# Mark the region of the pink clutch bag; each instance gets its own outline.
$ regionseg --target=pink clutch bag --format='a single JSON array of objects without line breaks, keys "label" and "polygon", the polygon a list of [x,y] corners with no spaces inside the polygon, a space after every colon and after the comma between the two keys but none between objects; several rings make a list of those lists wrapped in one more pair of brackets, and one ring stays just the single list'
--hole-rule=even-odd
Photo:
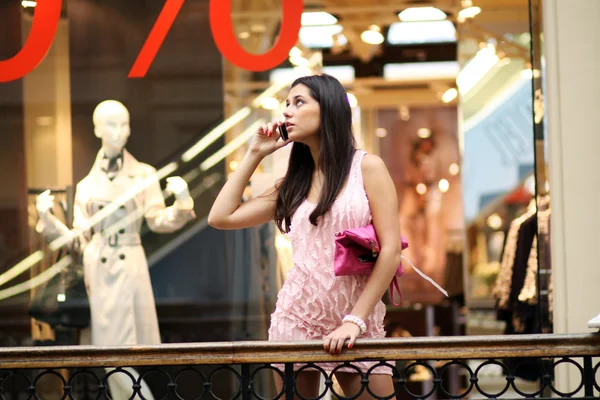
[{"label": "pink clutch bag", "polygon": [[[336,276],[361,275],[370,275],[379,254],[380,249],[374,226],[370,224],[365,226],[346,230],[336,234],[335,243],[334,272]],[[397,268],[395,276],[390,285],[390,295],[393,305],[399,305],[394,300],[394,288],[398,291],[401,302],[402,297],[397,278],[404,275],[404,270],[401,262]],[[402,235],[401,240],[402,249],[408,248],[408,242]]]}]

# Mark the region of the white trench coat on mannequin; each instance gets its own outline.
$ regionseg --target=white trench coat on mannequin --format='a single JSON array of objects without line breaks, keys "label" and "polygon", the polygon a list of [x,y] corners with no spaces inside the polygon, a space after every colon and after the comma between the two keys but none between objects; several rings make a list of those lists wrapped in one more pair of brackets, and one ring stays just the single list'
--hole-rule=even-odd
[{"label": "white trench coat on mannequin", "polygon": [[[160,337],[155,305],[146,256],[140,241],[140,230],[143,217],[152,231],[166,233],[178,230],[195,217],[193,208],[187,208],[176,201],[173,206],[166,207],[155,169],[149,165],[139,162],[125,150],[123,157],[123,165],[112,181],[100,167],[102,156],[101,149],[89,174],[76,187],[73,228],[84,228],[82,237],[84,278],[91,308],[91,345],[111,345],[160,344]],[[38,231],[43,231],[50,241],[69,230],[49,213],[40,219]],[[100,222],[90,221],[107,214]]]}]

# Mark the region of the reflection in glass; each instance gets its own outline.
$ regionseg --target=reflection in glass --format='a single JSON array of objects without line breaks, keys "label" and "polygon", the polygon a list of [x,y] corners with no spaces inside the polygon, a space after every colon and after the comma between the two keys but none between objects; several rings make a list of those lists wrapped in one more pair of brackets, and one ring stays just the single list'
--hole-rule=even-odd
[{"label": "reflection in glass", "polygon": [[[538,300],[540,294],[548,293],[539,284],[538,264],[546,266],[548,260],[540,252],[547,237],[545,201],[540,196],[539,159],[545,157],[538,140],[543,106],[541,91],[531,83],[540,80],[540,66],[530,58],[539,51],[539,45],[532,44],[531,37],[536,35],[530,24],[529,1],[522,0],[513,10],[518,17],[511,21],[503,20],[499,12],[483,7],[479,13],[466,22],[459,25],[461,70],[457,79],[462,113],[461,131],[463,148],[462,167],[465,219],[467,223],[467,304],[470,310],[467,326],[467,333],[538,333],[542,331],[541,315],[548,312],[548,304],[541,306]],[[539,27],[541,14],[534,10],[531,19]],[[482,322],[493,319],[493,324]]]}]

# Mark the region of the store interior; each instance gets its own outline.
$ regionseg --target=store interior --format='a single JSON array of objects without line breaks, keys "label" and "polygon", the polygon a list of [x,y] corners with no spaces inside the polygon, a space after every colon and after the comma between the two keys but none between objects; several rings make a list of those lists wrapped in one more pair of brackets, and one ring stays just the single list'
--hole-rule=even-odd
[{"label": "store interior", "polygon": [[[282,66],[266,72],[243,71],[222,58],[211,39],[207,0],[185,3],[144,80],[126,77],[163,2],[63,1],[63,15],[54,44],[41,66],[20,81],[3,84],[0,93],[0,128],[6,134],[0,170],[6,186],[0,211],[0,313],[0,346],[79,343],[89,324],[83,285],[71,286],[68,299],[48,305],[48,297],[67,287],[66,277],[77,275],[78,261],[46,242],[37,230],[36,198],[49,188],[57,196],[53,213],[67,225],[72,222],[74,189],[91,168],[100,144],[93,133],[92,112],[101,101],[112,98],[125,104],[131,116],[131,136],[126,148],[138,159],[157,168],[164,190],[167,176],[181,176],[189,186],[197,219],[176,233],[161,236],[142,226],[142,240],[147,256],[163,343],[235,340],[264,340],[277,291],[292,265],[289,240],[271,224],[229,233],[210,229],[205,219],[214,198],[247,149],[248,142],[259,123],[281,118],[286,93],[294,77],[321,72],[335,76],[345,85],[353,112],[354,133],[360,147],[383,158],[392,176],[398,193],[400,226],[410,245],[404,255],[450,293],[447,298],[408,267],[401,281],[404,302],[398,307],[387,300],[386,329],[389,337],[552,333],[552,292],[549,243],[550,204],[543,108],[543,56],[540,52],[542,36],[538,1],[521,0],[451,0],[370,2],[366,0],[305,0],[299,40]],[[251,53],[267,52],[276,41],[281,11],[280,0],[232,0],[232,22],[240,44]],[[36,3],[24,1],[0,13],[0,20],[22,22],[13,26],[17,43],[0,43],[0,57],[11,55],[28,34]],[[244,195],[254,196],[284,174],[288,155],[283,149],[261,164]],[[413,375],[414,382],[428,382],[426,370]],[[56,320],[59,313],[69,313],[68,325]]]},{"label": "store interior", "polygon": [[[370,6],[360,1],[342,5],[332,1],[317,1],[304,7],[331,11],[305,14],[298,44],[290,54],[288,63],[266,75],[243,72],[226,62],[224,71],[225,89],[231,116],[249,95],[258,95],[280,76],[302,73],[315,55],[322,60],[320,71],[334,75],[346,85],[355,116],[355,132],[363,148],[382,157],[393,176],[400,204],[399,216],[404,233],[414,245],[404,252],[437,281],[450,288],[451,296],[447,299],[415,273],[403,277],[404,303],[402,310],[389,307],[390,326],[396,326],[396,320],[409,325],[401,313],[419,311],[423,321],[435,321],[426,317],[428,307],[441,308],[430,315],[451,315],[446,322],[397,327],[416,335],[445,334],[502,334],[511,332],[503,317],[496,315],[500,286],[511,285],[511,276],[498,277],[502,266],[514,268],[505,249],[510,228],[518,229],[517,220],[529,218],[539,208],[549,214],[548,182],[537,161],[545,159],[543,135],[535,142],[532,134],[543,122],[543,112],[533,108],[541,101],[538,91],[534,97],[532,83],[541,79],[539,45],[532,37],[540,11],[527,1],[473,2],[436,1],[399,11],[397,4]],[[233,16],[241,43],[251,52],[267,51],[272,42],[264,42],[257,23],[256,2],[241,5]],[[265,172],[256,178],[255,191],[259,192],[285,169],[285,155],[265,167]],[[266,120],[280,116],[284,91],[261,98]],[[537,308],[537,272],[530,268],[527,284],[519,283],[530,307]],[[546,301],[546,311],[534,312],[538,320],[528,332],[551,331],[548,305]],[[243,147],[228,157],[229,171],[235,168],[244,151]],[[265,22],[266,33],[277,29],[278,25]],[[282,237],[279,252],[286,255],[287,246]],[[527,260],[517,262],[525,275]],[[537,248],[530,238],[524,248]],[[537,264],[532,257],[528,264]]]}]

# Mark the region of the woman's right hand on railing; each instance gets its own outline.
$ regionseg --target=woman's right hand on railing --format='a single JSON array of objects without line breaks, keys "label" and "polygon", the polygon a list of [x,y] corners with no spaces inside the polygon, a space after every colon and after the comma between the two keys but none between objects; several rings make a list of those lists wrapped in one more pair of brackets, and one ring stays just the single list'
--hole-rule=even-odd
[{"label": "woman's right hand on railing", "polygon": [[253,138],[249,148],[250,152],[264,158],[277,150],[285,146],[291,142],[290,140],[284,141],[281,137],[280,130],[279,130],[283,122],[274,121],[274,122],[263,124],[258,128],[256,133]]}]

